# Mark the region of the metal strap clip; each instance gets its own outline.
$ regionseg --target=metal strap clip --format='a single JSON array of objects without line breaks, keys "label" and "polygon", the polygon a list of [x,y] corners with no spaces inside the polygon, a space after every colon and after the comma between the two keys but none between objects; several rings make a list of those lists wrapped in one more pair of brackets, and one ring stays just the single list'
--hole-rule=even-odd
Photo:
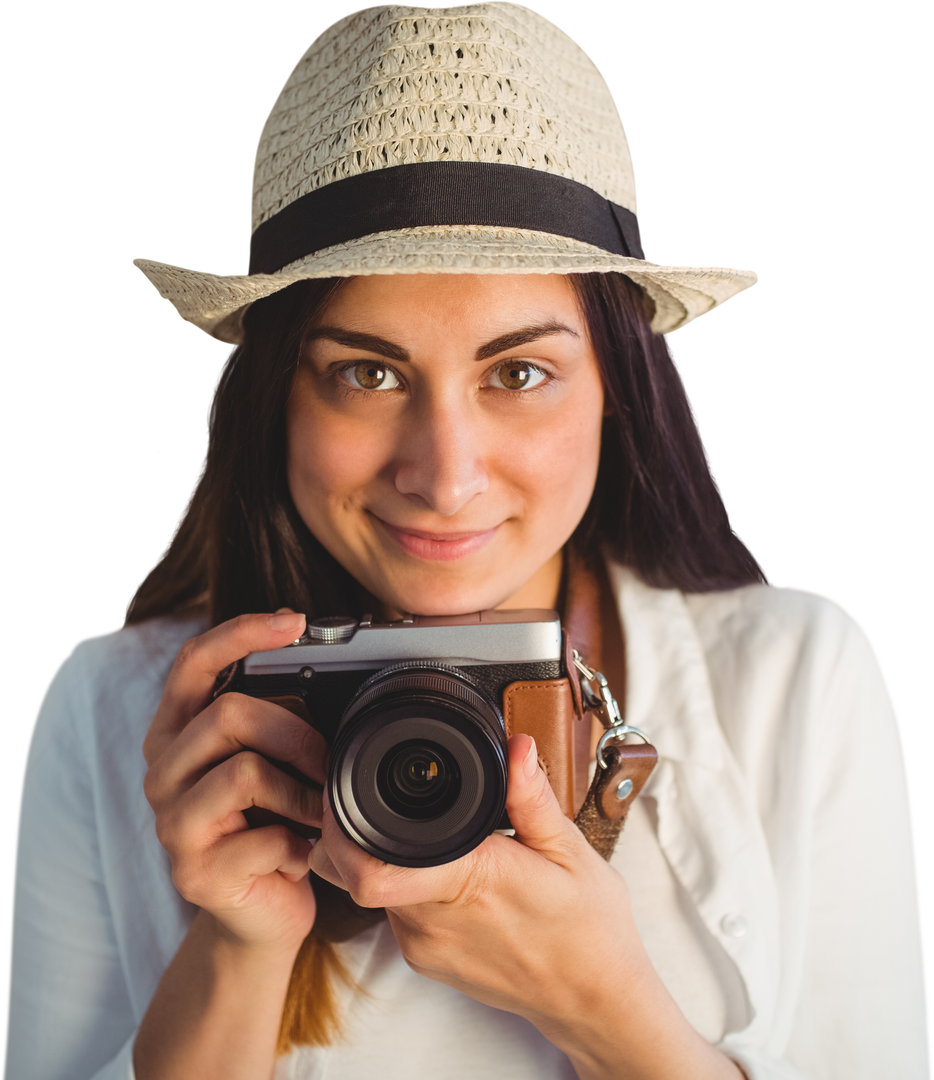
[{"label": "metal strap clip", "polygon": [[[605,756],[608,743],[615,740],[621,741],[631,734],[641,738],[644,743],[649,744],[649,738],[643,731],[624,722],[617,702],[604,675],[600,672],[590,669],[583,661],[577,650],[572,650],[573,662],[578,671],[582,697],[587,708],[597,714],[606,730],[598,743],[596,757],[598,765],[603,769],[609,768]],[[595,682],[597,691],[592,687]]]}]

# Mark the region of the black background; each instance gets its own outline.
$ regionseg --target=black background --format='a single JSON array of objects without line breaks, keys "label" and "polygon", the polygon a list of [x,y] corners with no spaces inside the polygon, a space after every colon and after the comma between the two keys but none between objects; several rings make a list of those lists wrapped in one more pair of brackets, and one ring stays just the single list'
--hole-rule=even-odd
[{"label": "black background", "polygon": [[[746,25],[663,14],[609,26],[595,15],[546,10],[587,46],[616,88],[635,148],[648,255],[655,259],[757,267],[761,286],[674,338],[735,522],[775,579],[813,585],[842,599],[875,635],[915,747],[921,726],[922,488],[912,432],[921,421],[918,349],[907,314],[918,306],[896,246],[907,212],[905,192],[895,192],[900,150],[862,52],[760,21]],[[51,668],[77,634],[117,623],[124,600],[166,540],[203,450],[202,412],[225,349],[182,324],[128,263],[138,253],[214,270],[244,270],[248,171],[258,126],[283,78],[308,39],[343,8],[324,3],[309,16],[253,13],[239,25],[218,25],[217,11],[202,31],[127,12],[106,37],[85,24],[69,26],[52,53],[36,52],[33,78],[22,85],[11,130],[24,159],[8,166],[8,326],[26,330],[9,338],[8,387],[8,550],[12,704],[5,762],[11,815],[19,760],[33,707]]]}]

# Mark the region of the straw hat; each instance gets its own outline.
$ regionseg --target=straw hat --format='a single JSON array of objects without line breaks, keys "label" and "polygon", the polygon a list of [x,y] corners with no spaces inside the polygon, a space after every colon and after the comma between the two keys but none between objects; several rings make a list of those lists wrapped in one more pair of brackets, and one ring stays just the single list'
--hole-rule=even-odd
[{"label": "straw hat", "polygon": [[607,86],[590,60],[566,35],[536,13],[514,4],[494,2],[453,8],[375,7],[340,20],[313,43],[287,81],[262,132],[255,166],[250,273],[243,276],[218,276],[145,260],[135,262],[181,316],[219,339],[236,344],[242,337],[242,315],[252,302],[300,280],[319,277],[411,273],[569,273],[621,271],[642,287],[655,303],[653,329],[663,333],[683,325],[756,282],[752,271],[661,266],[645,261],[638,230],[633,172],[626,138]]}]

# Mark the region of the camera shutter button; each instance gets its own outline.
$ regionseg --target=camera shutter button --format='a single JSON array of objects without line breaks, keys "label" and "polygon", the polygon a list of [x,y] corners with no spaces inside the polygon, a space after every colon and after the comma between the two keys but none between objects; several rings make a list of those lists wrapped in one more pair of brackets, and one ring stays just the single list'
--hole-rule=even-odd
[{"label": "camera shutter button", "polygon": [[306,627],[306,637],[312,641],[327,644],[344,642],[353,637],[358,625],[357,620],[347,616],[331,616],[317,619],[308,623]]}]

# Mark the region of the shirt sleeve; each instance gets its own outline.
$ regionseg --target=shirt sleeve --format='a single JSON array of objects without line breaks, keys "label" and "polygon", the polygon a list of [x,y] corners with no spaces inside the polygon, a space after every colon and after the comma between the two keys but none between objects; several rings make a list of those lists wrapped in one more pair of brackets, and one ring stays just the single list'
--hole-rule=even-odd
[{"label": "shirt sleeve", "polygon": [[834,606],[821,601],[819,609],[802,641],[782,705],[783,722],[773,746],[771,768],[763,755],[759,786],[760,810],[772,852],[783,923],[783,998],[767,1048],[726,1044],[724,1049],[742,1065],[751,1080],[924,1080],[928,1076],[920,939],[906,784],[895,719],[874,654],[859,628]]},{"label": "shirt sleeve", "polygon": [[133,1052],[136,1036],[136,1030],[123,1046],[118,1054],[107,1063],[104,1067],[94,1074],[92,1080],[135,1080],[135,1073],[133,1065]]},{"label": "shirt sleeve", "polygon": [[15,903],[11,1001],[6,1080],[125,1080],[132,1077],[132,1046],[136,1027],[110,911],[99,846],[92,772],[82,751],[76,720],[87,707],[87,692],[80,665],[74,655],[56,676],[40,712],[28,759],[20,828]]},{"label": "shirt sleeve", "polygon": [[928,1077],[920,938],[907,792],[895,717],[874,654],[860,629],[847,620],[837,660],[832,666],[814,750],[819,763],[812,792],[813,822],[810,846],[806,941],[800,976],[801,991],[788,1043],[788,1058],[812,1066],[817,1076],[920,1079]]}]

